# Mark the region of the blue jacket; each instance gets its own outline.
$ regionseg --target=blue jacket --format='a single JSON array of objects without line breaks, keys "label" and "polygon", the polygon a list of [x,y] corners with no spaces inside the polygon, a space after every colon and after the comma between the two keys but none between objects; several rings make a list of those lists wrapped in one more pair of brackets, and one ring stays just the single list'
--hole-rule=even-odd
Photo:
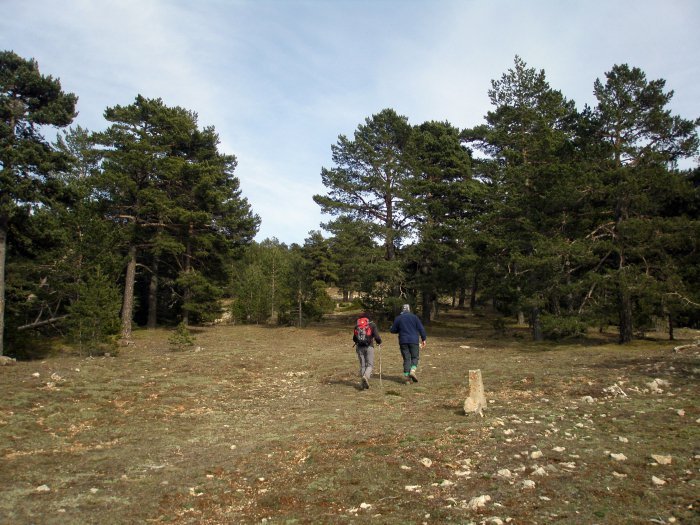
[{"label": "blue jacket", "polygon": [[416,344],[427,339],[427,335],[423,326],[419,318],[414,314],[410,312],[404,312],[396,317],[390,329],[390,333],[397,333],[399,336],[399,344]]}]

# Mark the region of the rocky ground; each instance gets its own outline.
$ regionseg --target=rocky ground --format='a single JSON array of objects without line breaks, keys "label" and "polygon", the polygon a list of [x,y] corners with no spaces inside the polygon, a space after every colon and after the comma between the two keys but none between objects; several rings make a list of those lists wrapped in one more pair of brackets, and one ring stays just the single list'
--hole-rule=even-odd
[{"label": "rocky ground", "polygon": [[[679,342],[654,337],[621,347],[605,334],[566,344],[532,344],[514,327],[498,337],[484,320],[456,313],[429,328],[429,342],[422,354],[417,385],[403,385],[398,347],[390,333],[378,355],[370,390],[360,391],[350,325],[341,319],[304,329],[236,326],[220,326],[196,330],[194,347],[176,352],[168,346],[168,331],[136,331],[135,343],[111,357],[56,356],[39,361],[8,363],[0,371],[0,523],[463,523],[485,524],[700,523],[698,480],[700,465],[700,350],[688,331]],[[463,414],[469,370],[481,369],[487,405],[482,416]]]}]

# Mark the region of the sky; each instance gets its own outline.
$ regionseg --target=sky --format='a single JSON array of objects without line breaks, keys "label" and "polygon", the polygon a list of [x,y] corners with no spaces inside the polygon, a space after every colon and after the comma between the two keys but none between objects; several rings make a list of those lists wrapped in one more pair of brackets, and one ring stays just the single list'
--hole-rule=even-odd
[{"label": "sky", "polygon": [[102,116],[107,107],[132,104],[138,94],[197,112],[200,127],[213,126],[221,137],[220,151],[237,156],[236,174],[253,211],[262,218],[257,240],[276,237],[281,243],[300,243],[333,217],[322,215],[312,196],[328,193],[321,180],[321,168],[332,168],[331,148],[341,134],[351,137],[359,125],[384,109],[392,108],[415,126],[429,120],[446,121],[461,129],[480,125],[491,108],[488,93],[492,82],[512,68],[517,54],[532,68],[545,70],[547,82],[582,109],[585,103],[594,107],[593,84],[619,63],[641,68],[649,80],[666,79],[666,89],[675,91],[669,109],[686,119],[700,118],[700,1],[691,0],[0,0],[0,48],[37,60],[41,73],[59,78],[63,89],[79,96],[75,124],[96,132],[109,126]]}]

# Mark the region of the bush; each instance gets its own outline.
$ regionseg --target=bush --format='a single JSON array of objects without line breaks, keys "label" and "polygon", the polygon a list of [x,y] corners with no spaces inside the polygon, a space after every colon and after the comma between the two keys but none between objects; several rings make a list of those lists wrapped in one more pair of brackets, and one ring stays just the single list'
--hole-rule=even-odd
[{"label": "bush", "polygon": [[587,328],[587,324],[577,317],[563,317],[551,315],[543,315],[541,318],[542,333],[544,338],[550,340],[558,340],[575,337],[580,337],[585,335]]},{"label": "bush", "polygon": [[169,337],[168,342],[173,350],[183,350],[194,345],[194,341],[186,325],[182,322],[180,322],[177,327],[174,333]]},{"label": "bush", "polygon": [[77,298],[68,308],[70,316],[66,324],[68,329],[68,339],[78,345],[82,353],[89,355],[102,355],[116,351],[116,337],[119,331],[120,323],[119,313],[121,305],[121,295],[118,288],[98,267],[95,273],[89,276],[85,282],[79,285]]}]

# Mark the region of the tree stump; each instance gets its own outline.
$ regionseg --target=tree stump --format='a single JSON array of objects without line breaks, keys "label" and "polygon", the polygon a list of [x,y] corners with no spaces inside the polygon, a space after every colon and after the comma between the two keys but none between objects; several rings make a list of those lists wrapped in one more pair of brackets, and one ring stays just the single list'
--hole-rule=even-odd
[{"label": "tree stump", "polygon": [[469,371],[469,396],[464,403],[464,408],[465,414],[476,413],[483,417],[483,411],[486,407],[486,401],[484,393],[482,378],[480,369]]}]

